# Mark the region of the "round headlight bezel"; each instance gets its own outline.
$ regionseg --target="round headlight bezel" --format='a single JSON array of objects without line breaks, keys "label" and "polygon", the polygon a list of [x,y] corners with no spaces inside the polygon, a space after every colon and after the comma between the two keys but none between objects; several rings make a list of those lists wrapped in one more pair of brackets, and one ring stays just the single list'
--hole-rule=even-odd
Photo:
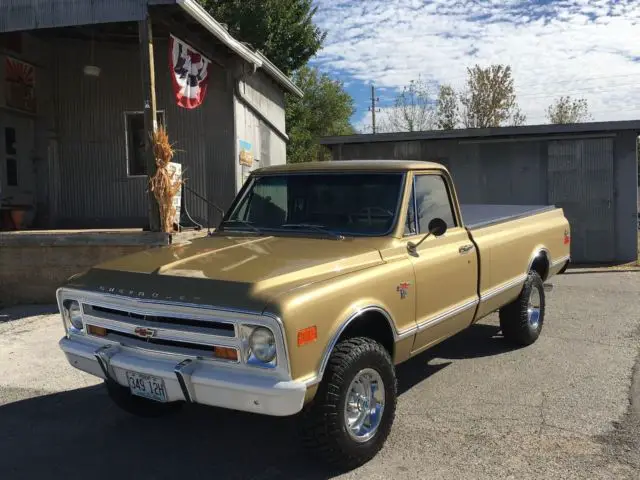
[{"label": "round headlight bezel", "polygon": [[66,300],[64,303],[65,312],[70,325],[75,329],[81,331],[84,327],[82,315],[82,310],[78,301],[74,300]]},{"label": "round headlight bezel", "polygon": [[269,364],[275,361],[277,354],[277,348],[275,336],[269,328],[259,326],[253,330],[249,338],[249,345],[252,354],[256,359],[265,364]]}]

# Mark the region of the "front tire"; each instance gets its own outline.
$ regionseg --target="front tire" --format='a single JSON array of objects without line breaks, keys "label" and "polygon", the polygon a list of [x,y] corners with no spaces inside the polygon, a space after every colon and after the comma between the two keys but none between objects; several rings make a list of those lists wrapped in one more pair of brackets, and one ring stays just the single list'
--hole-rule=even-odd
[{"label": "front tire", "polygon": [[145,418],[156,418],[177,412],[182,407],[182,403],[177,402],[163,403],[136,396],[130,393],[129,389],[113,382],[105,380],[104,384],[108,394],[112,401],[119,407],[126,412],[132,415]]},{"label": "front tire", "polygon": [[543,282],[539,274],[532,270],[528,275],[520,295],[511,303],[501,308],[499,312],[500,325],[504,338],[511,343],[518,346],[527,346],[533,344],[538,338],[541,332],[543,326],[545,315],[545,295]]},{"label": "front tire", "polygon": [[394,420],[397,400],[397,384],[394,366],[389,354],[383,346],[371,339],[363,337],[356,337],[340,341],[332,352],[322,381],[314,399],[304,412],[301,424],[301,436],[305,447],[328,463],[337,468],[350,470],[367,462],[381,450],[390,432]]}]

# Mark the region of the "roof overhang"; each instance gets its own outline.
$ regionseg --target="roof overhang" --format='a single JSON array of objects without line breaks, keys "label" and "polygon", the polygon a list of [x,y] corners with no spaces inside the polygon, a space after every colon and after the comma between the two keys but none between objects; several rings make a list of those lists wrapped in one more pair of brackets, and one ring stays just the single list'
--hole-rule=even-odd
[{"label": "roof overhang", "polygon": [[[262,68],[283,87],[289,92],[301,98],[304,93],[291,80],[291,79],[280,70],[262,54],[249,48],[243,43],[231,36],[225,28],[210,15],[206,11],[196,0],[174,0],[178,5],[193,18],[220,41],[236,54],[258,68]],[[166,0],[160,0],[160,3],[166,3]],[[150,0],[151,4],[158,0]]]},{"label": "roof overhang", "polygon": [[559,135],[600,134],[628,131],[640,132],[640,120],[631,120],[629,121],[593,122],[573,124],[553,124],[510,127],[484,128],[428,131],[367,134],[325,137],[320,139],[320,144],[329,146],[342,144],[392,142],[403,141],[432,140],[456,140],[490,138],[516,138],[528,136]]},{"label": "roof overhang", "polygon": [[72,0],[45,2],[41,0],[13,0],[7,3],[0,1],[0,33],[4,32],[38,30],[111,23],[131,22],[143,20],[146,16],[150,6],[161,9],[166,6],[178,6],[220,42],[241,58],[253,65],[256,69],[261,68],[286,91],[299,97],[303,97],[303,92],[280,70],[261,53],[253,50],[229,34],[225,27],[214,19],[196,0],[91,0]]}]

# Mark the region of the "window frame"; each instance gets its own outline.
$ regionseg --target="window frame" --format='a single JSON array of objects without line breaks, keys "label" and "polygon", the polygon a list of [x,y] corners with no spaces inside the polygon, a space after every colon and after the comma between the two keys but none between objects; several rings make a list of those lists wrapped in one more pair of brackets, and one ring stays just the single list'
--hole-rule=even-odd
[{"label": "window frame", "polygon": [[[123,112],[124,122],[125,146],[126,178],[144,178],[148,177],[148,172],[143,174],[132,174],[131,171],[130,144],[130,140],[129,117],[135,115],[142,115],[144,120],[144,111],[132,110],[127,110]],[[156,113],[158,117],[158,124],[162,125],[166,128],[167,125],[166,120],[166,111],[163,109],[158,109]]]},{"label": "window frame", "polygon": [[[417,200],[417,195],[415,195],[416,183],[417,177],[430,176],[436,176],[441,178],[445,186],[450,207],[455,225],[452,227],[448,227],[448,230],[453,229],[462,228],[462,222],[458,211],[457,204],[454,200],[456,198],[453,194],[453,187],[450,183],[450,178],[438,171],[436,172],[413,172],[411,180],[410,192],[408,201],[413,204],[414,216],[414,228],[417,233],[406,232],[407,222],[405,218],[403,237],[413,237],[426,234],[420,230],[420,223],[418,219]],[[406,215],[409,215],[409,205],[407,205]]]}]

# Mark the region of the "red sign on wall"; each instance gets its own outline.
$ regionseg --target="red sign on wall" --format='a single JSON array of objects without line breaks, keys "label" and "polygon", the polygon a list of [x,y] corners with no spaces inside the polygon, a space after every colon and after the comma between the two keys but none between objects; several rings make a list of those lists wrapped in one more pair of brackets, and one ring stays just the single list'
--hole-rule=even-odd
[{"label": "red sign on wall", "polygon": [[35,76],[35,66],[7,56],[5,59],[5,96],[6,106],[15,109],[31,113],[36,113]]},{"label": "red sign on wall", "polygon": [[195,50],[190,46],[181,40],[170,34],[169,48],[170,64],[170,70],[177,104],[182,107],[189,109],[197,108],[204,100],[207,89],[209,73],[210,60]]}]

